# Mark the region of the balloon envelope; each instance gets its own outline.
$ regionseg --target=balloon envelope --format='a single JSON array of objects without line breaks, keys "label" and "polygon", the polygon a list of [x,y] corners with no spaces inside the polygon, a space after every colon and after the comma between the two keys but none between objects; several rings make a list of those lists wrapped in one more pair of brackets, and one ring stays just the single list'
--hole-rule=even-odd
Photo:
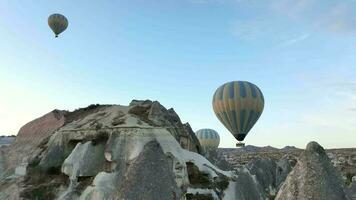
[{"label": "balloon envelope", "polygon": [[215,113],[217,117],[222,123],[233,135],[238,141],[243,141],[246,136],[250,130],[254,125],[259,118],[263,110],[264,106],[264,98],[262,93],[260,89],[255,85],[249,82],[245,81],[232,81],[224,84],[217,89],[213,97],[213,108]]},{"label": "balloon envelope", "polygon": [[202,147],[207,148],[212,148],[214,149],[218,147],[220,142],[220,138],[218,133],[215,130],[211,129],[201,129],[197,131],[196,130],[196,135]]},{"label": "balloon envelope", "polygon": [[60,14],[53,14],[49,16],[48,20],[48,24],[50,28],[51,28],[55,35],[55,37],[59,37],[57,36],[64,31],[68,26],[68,21],[66,17]]}]

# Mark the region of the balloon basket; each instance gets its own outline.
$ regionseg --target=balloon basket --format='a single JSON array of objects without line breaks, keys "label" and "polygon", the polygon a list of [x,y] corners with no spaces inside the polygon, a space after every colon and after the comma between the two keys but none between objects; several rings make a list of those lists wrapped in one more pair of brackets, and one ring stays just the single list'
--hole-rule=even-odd
[{"label": "balloon basket", "polygon": [[239,142],[237,144],[236,142],[236,147],[244,147],[245,145],[245,143]]}]

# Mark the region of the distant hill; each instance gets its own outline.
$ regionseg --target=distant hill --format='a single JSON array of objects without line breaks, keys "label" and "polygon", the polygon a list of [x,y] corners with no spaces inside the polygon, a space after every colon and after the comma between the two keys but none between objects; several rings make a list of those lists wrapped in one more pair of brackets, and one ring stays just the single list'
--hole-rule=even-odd
[{"label": "distant hill", "polygon": [[14,136],[0,136],[0,146],[5,146],[9,145],[13,142],[16,137]]},{"label": "distant hill", "polygon": [[246,145],[245,147],[237,148],[219,148],[220,151],[238,153],[251,153],[268,152],[283,152],[288,151],[301,150],[293,146],[286,146],[283,148],[279,149],[271,146],[267,146],[261,147],[250,145]]},{"label": "distant hill", "polygon": [[294,146],[286,146],[281,149],[280,150],[284,151],[288,151],[301,150],[299,149]]}]

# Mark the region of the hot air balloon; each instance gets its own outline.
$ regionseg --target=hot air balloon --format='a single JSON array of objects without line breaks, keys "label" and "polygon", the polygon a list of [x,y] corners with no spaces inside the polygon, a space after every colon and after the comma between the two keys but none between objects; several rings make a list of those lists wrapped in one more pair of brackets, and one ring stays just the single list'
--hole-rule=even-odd
[{"label": "hot air balloon", "polygon": [[236,144],[237,147],[244,146],[243,140],[259,118],[262,113],[264,106],[264,98],[262,93],[260,89],[255,85],[249,82],[245,81],[232,81],[224,84],[217,89],[214,94],[212,103],[214,111],[217,117],[222,123],[232,134],[232,135],[240,142]]},{"label": "hot air balloon", "polygon": [[64,31],[68,26],[68,21],[66,17],[60,14],[53,14],[49,16],[48,20],[48,24],[50,28],[51,28],[55,35],[55,37],[59,37],[57,36]]},{"label": "hot air balloon", "polygon": [[202,147],[206,149],[215,149],[219,146],[220,140],[219,134],[214,130],[212,129],[201,129],[197,131],[196,130],[196,135]]}]

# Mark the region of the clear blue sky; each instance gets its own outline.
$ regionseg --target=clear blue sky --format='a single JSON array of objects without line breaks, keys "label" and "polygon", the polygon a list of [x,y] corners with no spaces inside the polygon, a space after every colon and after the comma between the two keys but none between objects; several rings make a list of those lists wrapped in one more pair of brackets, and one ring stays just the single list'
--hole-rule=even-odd
[{"label": "clear blue sky", "polygon": [[[337,1],[311,0],[199,0],[105,1],[37,0],[0,0],[0,134],[15,134],[23,124],[56,108],[70,110],[94,103],[127,105],[133,99],[146,99],[157,100],[167,107],[173,107],[184,122],[189,122],[194,130],[202,128],[213,128],[221,134],[221,147],[234,147],[235,140],[217,119],[212,111],[211,98],[216,88],[227,81],[236,80],[247,80],[259,86],[265,95],[265,109],[260,119],[245,140],[247,144],[263,146],[268,145],[282,147],[286,145],[305,146],[308,141],[315,140],[326,147],[356,147],[356,2],[352,0]],[[47,24],[47,17],[53,13],[62,13],[69,19],[69,27],[59,38],[55,39]]]}]

